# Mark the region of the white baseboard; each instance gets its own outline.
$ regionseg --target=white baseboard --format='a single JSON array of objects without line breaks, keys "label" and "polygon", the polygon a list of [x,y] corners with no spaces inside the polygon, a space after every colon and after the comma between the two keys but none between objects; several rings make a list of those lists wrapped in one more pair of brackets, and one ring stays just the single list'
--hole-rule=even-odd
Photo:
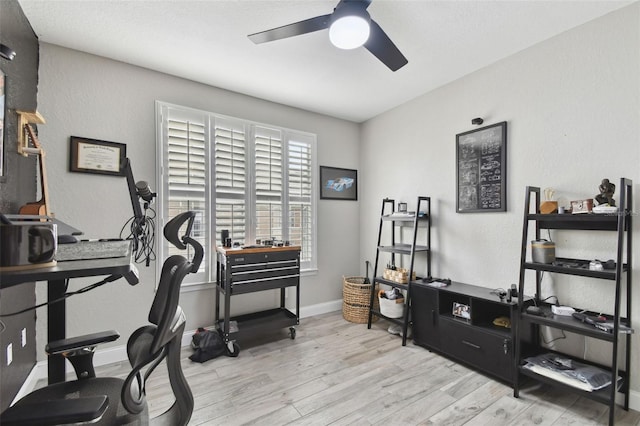
[{"label": "white baseboard", "polygon": [[300,318],[304,318],[317,315],[338,311],[342,310],[342,299],[322,303],[306,307],[302,307],[300,310]]},{"label": "white baseboard", "polygon": [[[120,362],[127,361],[126,344],[95,351],[93,363],[96,367]],[[17,395],[12,404],[35,389],[37,382],[42,379],[46,379],[48,375],[48,362],[45,360],[39,362],[34,366]],[[306,307],[300,308],[300,318],[303,318],[335,311],[342,309],[342,299]],[[190,345],[195,330],[185,331],[182,337],[182,346],[186,346]],[[74,370],[67,361],[67,372]]]},{"label": "white baseboard", "polygon": [[638,411],[640,411],[640,391],[630,390],[629,395],[629,408]]}]

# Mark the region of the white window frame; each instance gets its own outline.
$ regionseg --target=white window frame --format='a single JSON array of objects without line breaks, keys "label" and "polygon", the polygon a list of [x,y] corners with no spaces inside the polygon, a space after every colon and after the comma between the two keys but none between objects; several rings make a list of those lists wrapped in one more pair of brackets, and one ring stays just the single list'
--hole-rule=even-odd
[{"label": "white window frame", "polygon": [[205,126],[207,174],[205,196],[205,208],[208,213],[205,223],[205,261],[198,274],[188,274],[182,286],[194,290],[212,285],[215,281],[216,258],[214,246],[219,245],[219,236],[216,232],[215,203],[216,195],[214,165],[214,129],[216,120],[230,121],[244,126],[246,146],[247,169],[246,178],[248,182],[245,198],[247,214],[245,225],[245,239],[248,245],[255,241],[257,218],[255,209],[257,198],[256,193],[254,146],[256,126],[280,132],[282,139],[283,163],[283,233],[288,234],[289,224],[288,162],[289,158],[289,142],[301,142],[309,145],[311,152],[310,170],[311,174],[311,244],[309,248],[311,252],[310,260],[301,262],[301,271],[303,275],[317,271],[317,212],[318,204],[317,137],[312,133],[265,124],[163,102],[156,100],[157,180],[158,184],[157,211],[157,242],[158,252],[157,273],[160,274],[163,262],[169,255],[169,245],[160,232],[169,219],[169,186],[165,172],[168,168],[168,120],[164,119],[170,115],[175,118],[202,122]]}]

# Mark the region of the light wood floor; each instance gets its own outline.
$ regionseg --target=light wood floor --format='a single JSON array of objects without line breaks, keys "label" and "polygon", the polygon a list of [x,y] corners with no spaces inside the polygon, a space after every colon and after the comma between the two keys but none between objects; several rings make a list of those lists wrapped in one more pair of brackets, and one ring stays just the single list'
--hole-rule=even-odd
[{"label": "light wood floor", "polygon": [[[195,407],[190,425],[374,425],[593,425],[608,424],[608,410],[605,405],[533,383],[523,389],[518,399],[514,398],[510,387],[411,343],[402,348],[400,337],[387,333],[388,322],[378,321],[369,331],[365,325],[349,323],[342,318],[341,311],[300,320],[295,340],[290,339],[286,330],[244,346],[237,358],[220,357],[201,364],[190,361],[191,347],[183,348],[183,367],[195,398]],[[162,412],[171,402],[166,376],[161,365],[147,388],[148,400],[152,412]],[[617,408],[616,425],[640,425],[640,413]],[[125,363],[99,367],[97,375],[121,375],[129,372]]]}]

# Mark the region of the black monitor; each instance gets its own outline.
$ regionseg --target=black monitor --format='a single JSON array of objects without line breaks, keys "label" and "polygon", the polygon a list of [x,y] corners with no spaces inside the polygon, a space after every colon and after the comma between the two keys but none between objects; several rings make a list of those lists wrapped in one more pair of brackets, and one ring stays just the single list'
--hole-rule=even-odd
[{"label": "black monitor", "polygon": [[139,224],[143,221],[144,217],[138,196],[138,194],[133,176],[129,158],[124,158],[124,165],[123,169],[127,180],[127,184],[128,188],[134,216],[134,223]]}]

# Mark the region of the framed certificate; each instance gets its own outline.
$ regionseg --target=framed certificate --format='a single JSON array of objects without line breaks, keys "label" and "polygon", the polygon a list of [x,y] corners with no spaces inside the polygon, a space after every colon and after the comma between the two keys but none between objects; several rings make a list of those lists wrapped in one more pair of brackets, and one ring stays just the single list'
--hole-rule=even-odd
[{"label": "framed certificate", "polygon": [[123,165],[126,154],[126,145],[121,143],[111,142],[79,137],[71,136],[70,155],[70,171],[74,172],[93,173],[120,176],[124,176]]}]

